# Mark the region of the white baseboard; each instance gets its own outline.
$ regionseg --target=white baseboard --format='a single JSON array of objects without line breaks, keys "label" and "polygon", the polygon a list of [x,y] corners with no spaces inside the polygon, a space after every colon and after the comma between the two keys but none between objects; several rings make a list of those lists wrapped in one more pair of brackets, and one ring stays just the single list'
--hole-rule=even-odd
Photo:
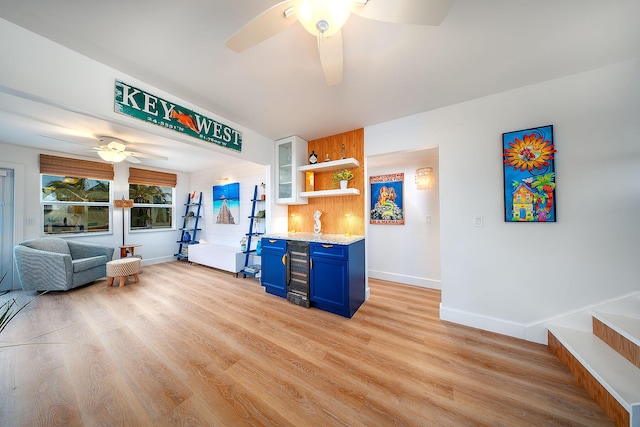
[{"label": "white baseboard", "polygon": [[440,303],[440,319],[475,328],[498,333],[543,344],[547,344],[546,328],[542,325],[535,325],[531,329],[527,325],[503,319],[496,318],[447,307]]},{"label": "white baseboard", "polygon": [[149,258],[143,258],[141,264],[143,266],[157,264],[168,262],[176,261],[176,257],[174,256],[163,256],[165,257]]},{"label": "white baseboard", "polygon": [[441,284],[440,280],[428,279],[414,276],[404,275],[396,273],[385,272],[373,270],[368,270],[368,277],[371,278],[405,284],[421,287],[440,290],[441,288]]},{"label": "white baseboard", "polygon": [[640,293],[635,292],[623,296],[585,307],[548,318],[525,324],[478,314],[452,308],[440,304],[440,319],[471,327],[494,332],[546,345],[548,341],[548,330],[547,325],[551,324],[573,329],[582,330],[590,332],[592,328],[591,323],[592,311],[599,309],[606,310],[622,302],[627,298],[640,298]]}]

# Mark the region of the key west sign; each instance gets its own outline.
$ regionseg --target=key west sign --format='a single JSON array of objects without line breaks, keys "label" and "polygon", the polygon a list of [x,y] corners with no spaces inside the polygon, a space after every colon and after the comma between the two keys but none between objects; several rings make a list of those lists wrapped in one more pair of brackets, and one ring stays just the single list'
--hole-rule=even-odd
[{"label": "key west sign", "polygon": [[115,112],[139,119],[166,128],[171,129],[189,136],[240,152],[242,147],[242,133],[224,124],[197,113],[189,109],[170,102],[117,80],[115,84]]}]

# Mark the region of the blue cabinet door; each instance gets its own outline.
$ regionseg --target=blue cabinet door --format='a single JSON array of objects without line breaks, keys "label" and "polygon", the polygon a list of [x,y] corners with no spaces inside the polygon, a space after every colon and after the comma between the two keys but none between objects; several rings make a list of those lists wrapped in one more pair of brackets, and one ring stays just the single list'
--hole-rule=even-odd
[{"label": "blue cabinet door", "polygon": [[314,242],[310,244],[311,269],[310,274],[310,298],[312,306],[327,311],[347,317],[352,317],[365,300],[365,262],[364,239],[348,245],[326,244]]},{"label": "blue cabinet door", "polygon": [[262,238],[261,272],[262,284],[265,288],[265,292],[285,298],[287,293],[286,278],[286,268],[283,262],[286,252],[286,240],[278,239],[274,239]]},{"label": "blue cabinet door", "polygon": [[352,315],[349,309],[349,255],[348,246],[316,243],[311,243],[310,248],[311,263],[310,278],[310,299],[314,307],[348,317]]},{"label": "blue cabinet door", "polygon": [[347,261],[333,259],[320,256],[313,256],[310,274],[310,299],[315,307],[341,315],[351,317],[348,313],[348,265]]}]

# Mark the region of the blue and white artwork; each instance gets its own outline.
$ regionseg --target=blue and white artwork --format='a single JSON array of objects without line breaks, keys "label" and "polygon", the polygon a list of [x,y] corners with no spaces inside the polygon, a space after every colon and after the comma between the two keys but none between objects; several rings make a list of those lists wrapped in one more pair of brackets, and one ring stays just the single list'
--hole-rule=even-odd
[{"label": "blue and white artwork", "polygon": [[224,185],[213,186],[213,211],[215,220],[214,221],[215,224],[239,224],[240,204],[240,187],[239,183],[232,183]]}]

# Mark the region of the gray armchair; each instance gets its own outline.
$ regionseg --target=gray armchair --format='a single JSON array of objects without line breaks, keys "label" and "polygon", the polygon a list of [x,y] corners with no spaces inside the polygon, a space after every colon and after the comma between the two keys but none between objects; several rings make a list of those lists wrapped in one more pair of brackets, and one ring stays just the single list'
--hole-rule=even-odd
[{"label": "gray armchair", "polygon": [[23,290],[45,291],[43,290],[59,291],[68,290],[91,282],[106,276],[106,263],[112,259],[114,248],[96,244],[75,242],[58,238],[46,237],[23,241],[14,248],[14,257],[21,286]]}]

